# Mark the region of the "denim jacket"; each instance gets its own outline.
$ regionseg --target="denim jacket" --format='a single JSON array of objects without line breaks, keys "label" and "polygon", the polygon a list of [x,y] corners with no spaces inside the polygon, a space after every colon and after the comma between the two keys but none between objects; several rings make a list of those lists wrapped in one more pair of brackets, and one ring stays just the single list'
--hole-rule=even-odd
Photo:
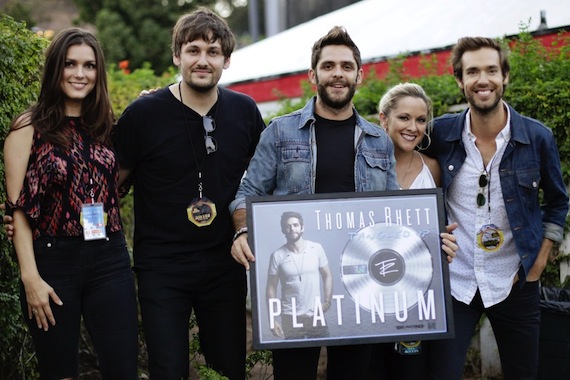
[{"label": "denim jacket", "polygon": [[[237,193],[236,198],[229,207],[232,214],[236,208],[245,208],[245,196],[306,194],[313,194],[315,190],[316,158],[316,145],[314,129],[314,108],[315,98],[313,97],[303,108],[292,113],[273,119],[267,128],[263,131],[258,145]],[[383,129],[365,120],[353,109],[356,116],[355,141],[355,192],[398,189],[395,168],[394,148],[390,139]]]},{"label": "denim jacket", "polygon": [[[536,260],[543,239],[547,238],[555,242],[562,242],[563,230],[568,209],[568,195],[563,181],[559,156],[554,137],[551,130],[538,121],[522,116],[509,106],[511,118],[511,138],[500,162],[499,173],[503,199],[518,253],[522,264],[518,277],[524,279]],[[467,111],[460,114],[443,115],[435,120],[431,145],[428,154],[437,157],[442,170],[442,185],[444,194],[465,160],[466,154],[461,138]],[[543,190],[542,207],[539,198],[539,188]]]}]

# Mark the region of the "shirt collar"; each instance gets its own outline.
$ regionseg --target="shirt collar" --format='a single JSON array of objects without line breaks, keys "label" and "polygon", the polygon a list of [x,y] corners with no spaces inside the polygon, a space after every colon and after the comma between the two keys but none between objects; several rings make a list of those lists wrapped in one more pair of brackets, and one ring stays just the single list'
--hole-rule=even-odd
[{"label": "shirt collar", "polygon": [[[510,141],[511,135],[511,129],[510,125],[511,117],[510,109],[506,103],[503,100],[502,103],[507,113],[507,119],[504,127],[499,133],[495,139],[501,139],[506,142]],[[466,112],[465,121],[465,128],[464,130],[468,138],[474,141],[476,139],[475,135],[471,132],[470,115],[470,109]]]}]

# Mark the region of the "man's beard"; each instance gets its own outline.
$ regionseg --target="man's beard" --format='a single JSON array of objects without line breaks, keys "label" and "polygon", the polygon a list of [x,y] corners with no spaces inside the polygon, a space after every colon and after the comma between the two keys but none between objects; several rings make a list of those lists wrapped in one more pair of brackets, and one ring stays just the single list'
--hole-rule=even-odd
[{"label": "man's beard", "polygon": [[194,80],[192,71],[185,74],[183,79],[186,85],[192,90],[198,93],[207,93],[215,87],[217,83],[213,76],[210,77],[210,81],[206,82],[200,79]]},{"label": "man's beard", "polygon": [[302,233],[291,233],[286,235],[286,239],[288,243],[295,243],[302,238]]},{"label": "man's beard", "polygon": [[210,83],[203,85],[199,85],[195,83],[192,81],[188,81],[186,82],[187,86],[196,92],[201,93],[206,93],[208,92],[215,87],[215,83]]},{"label": "man's beard", "polygon": [[500,106],[502,102],[502,97],[504,92],[502,88],[496,88],[495,91],[495,100],[489,105],[479,105],[475,98],[475,94],[474,96],[472,92],[469,96],[465,95],[471,109],[479,114],[484,116],[489,115],[496,111]]},{"label": "man's beard", "polygon": [[351,102],[356,90],[356,84],[351,84],[348,88],[348,92],[345,97],[337,99],[331,98],[327,92],[327,86],[319,83],[317,79],[317,90],[319,97],[323,103],[331,109],[340,110],[346,107]]}]

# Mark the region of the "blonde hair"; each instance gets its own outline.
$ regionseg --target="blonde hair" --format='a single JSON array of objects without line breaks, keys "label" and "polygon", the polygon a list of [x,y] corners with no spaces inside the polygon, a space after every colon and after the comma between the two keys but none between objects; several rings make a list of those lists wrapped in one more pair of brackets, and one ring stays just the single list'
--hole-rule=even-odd
[{"label": "blonde hair", "polygon": [[433,114],[433,109],[431,100],[420,85],[413,83],[407,82],[398,84],[389,89],[382,97],[379,103],[378,111],[389,117],[392,110],[396,107],[399,100],[405,97],[413,97],[421,99],[426,103],[428,124],[427,127],[426,134],[431,133]]}]

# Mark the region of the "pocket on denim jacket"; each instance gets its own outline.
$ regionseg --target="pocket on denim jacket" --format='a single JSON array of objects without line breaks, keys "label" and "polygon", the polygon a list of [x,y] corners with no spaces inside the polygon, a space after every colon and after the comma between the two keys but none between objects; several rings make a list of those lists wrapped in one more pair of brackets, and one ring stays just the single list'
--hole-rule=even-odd
[{"label": "pocket on denim jacket", "polygon": [[309,145],[305,145],[296,143],[287,143],[287,145],[281,148],[281,157],[283,168],[283,172],[284,180],[286,184],[288,193],[305,193],[309,192],[311,183],[311,153]]},{"label": "pocket on denim jacket", "polygon": [[282,147],[281,152],[282,160],[284,163],[295,162],[310,162],[311,153],[309,145],[297,144],[289,144],[286,146]]},{"label": "pocket on denim jacket", "polygon": [[376,152],[368,151],[363,151],[362,154],[364,157],[367,164],[372,168],[378,168],[384,171],[387,171],[389,166],[389,160],[387,156],[378,154]]},{"label": "pocket on denim jacket", "polygon": [[533,208],[538,206],[536,199],[540,184],[541,177],[538,169],[526,169],[523,171],[516,170],[516,179],[524,197],[523,201],[527,208]]}]

